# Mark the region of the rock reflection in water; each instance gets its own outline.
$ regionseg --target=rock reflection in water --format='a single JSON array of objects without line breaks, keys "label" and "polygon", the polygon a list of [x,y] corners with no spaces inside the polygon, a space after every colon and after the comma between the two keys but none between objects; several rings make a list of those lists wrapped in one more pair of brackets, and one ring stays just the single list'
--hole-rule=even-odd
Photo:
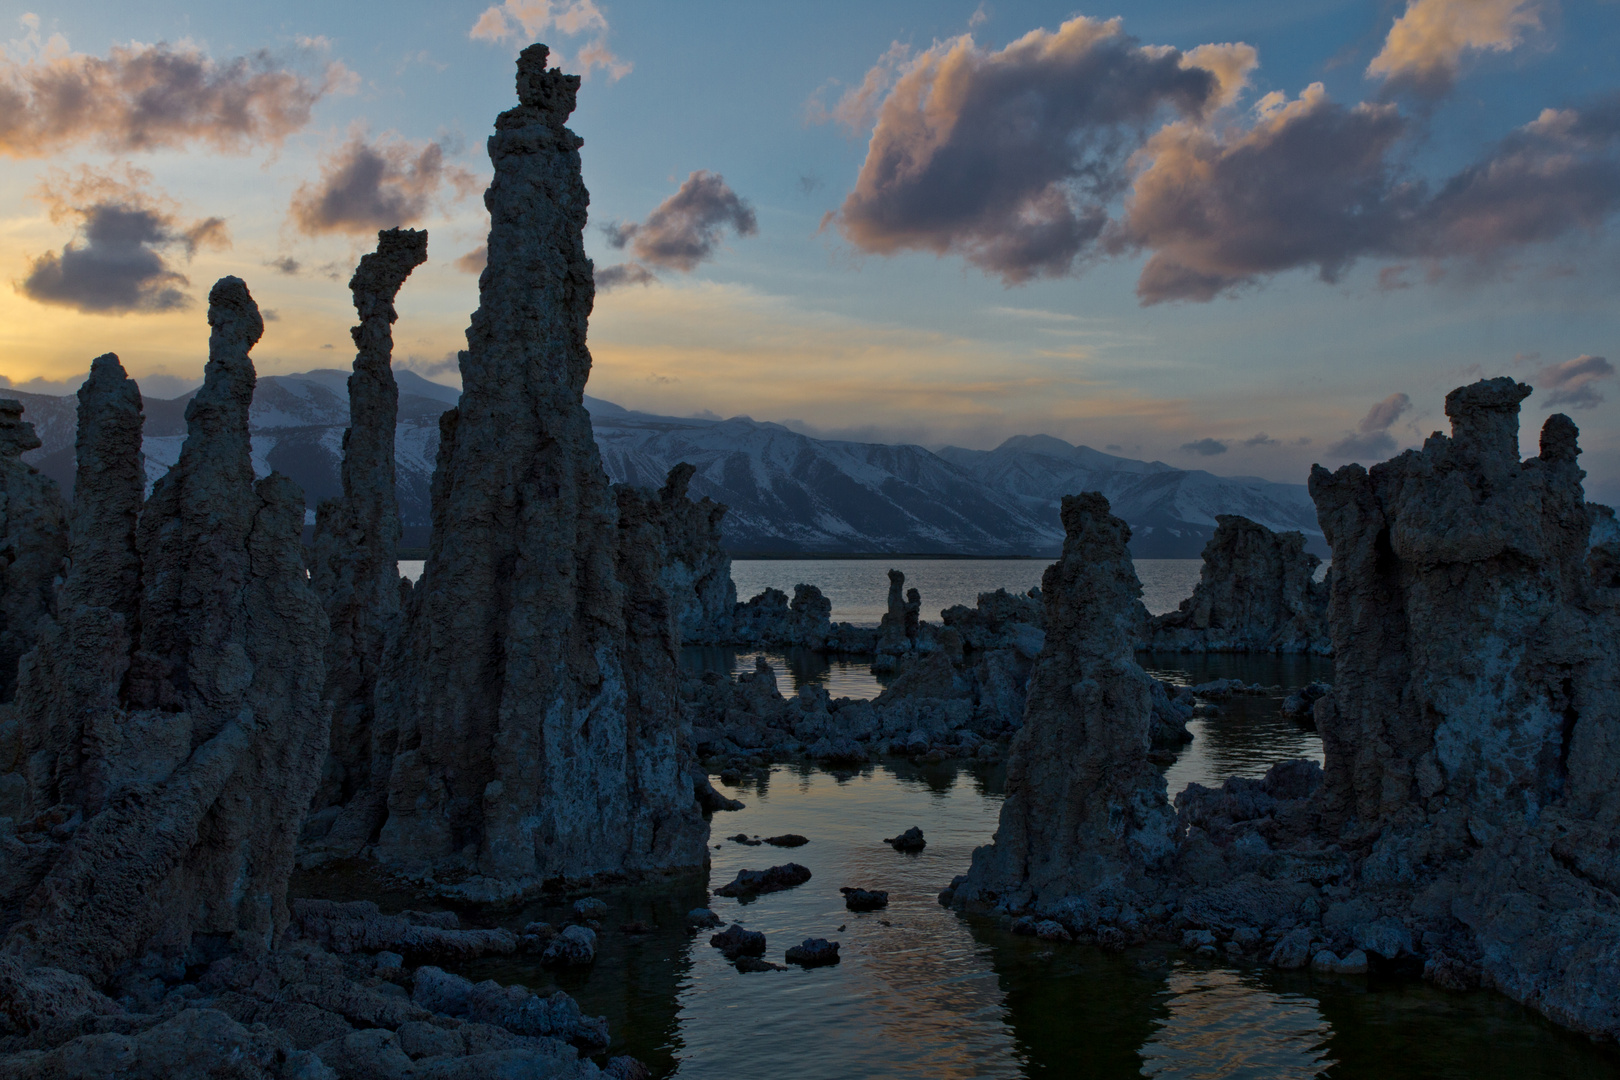
[{"label": "rock reflection in water", "polygon": [[825,688],[831,696],[868,700],[878,696],[893,675],[876,675],[871,669],[871,657],[828,656],[800,647],[779,650],[687,645],[682,647],[681,664],[683,672],[691,674],[712,671],[733,675],[754,671],[756,658],[763,656],[778,673],[778,687],[785,697],[795,694],[802,685],[815,685]]},{"label": "rock reflection in water", "polygon": [[1275,993],[1261,985],[1254,974],[1223,969],[1201,969],[1177,961],[1168,977],[1164,1019],[1142,1050],[1142,1075],[1158,1079],[1254,1076],[1272,1078],[1312,1078],[1335,1064],[1324,1050],[1332,1033],[1313,999],[1301,995]]},{"label": "rock reflection in water", "polygon": [[1313,726],[1280,715],[1280,705],[1288,692],[1313,681],[1331,681],[1333,675],[1331,658],[1245,654],[1186,654],[1138,653],[1137,659],[1151,676],[1190,686],[1221,678],[1239,678],[1245,682],[1284,688],[1276,696],[1237,695],[1218,701],[1220,716],[1190,720],[1188,727],[1195,737],[1165,770],[1168,791],[1172,799],[1190,783],[1217,786],[1232,776],[1260,777],[1276,762],[1296,758],[1323,759],[1321,740]]}]

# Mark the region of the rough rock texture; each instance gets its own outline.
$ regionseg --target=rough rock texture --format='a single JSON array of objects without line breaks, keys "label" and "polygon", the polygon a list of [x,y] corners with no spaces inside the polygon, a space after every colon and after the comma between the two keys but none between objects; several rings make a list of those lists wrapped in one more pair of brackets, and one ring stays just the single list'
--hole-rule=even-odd
[{"label": "rough rock texture", "polygon": [[875,646],[876,657],[873,664],[874,670],[895,670],[904,664],[906,659],[915,649],[920,620],[921,597],[916,589],[904,590],[904,572],[891,569],[888,574],[890,584],[887,605],[888,609],[882,618]]},{"label": "rough rock texture", "polygon": [[20,459],[22,454],[41,445],[32,424],[21,420],[23,408],[15,399],[0,399],[0,703],[10,701],[16,692],[18,659],[33,645],[39,620],[54,609],[54,592],[69,545],[66,513],[56,483]]},{"label": "rough rock texture", "polygon": [[661,577],[675,609],[675,624],[682,643],[716,643],[732,641],[732,621],[737,602],[735,585],[731,576],[731,560],[721,543],[721,523],[727,508],[707,497],[694,503],[687,495],[688,486],[696,468],[684,462],[671,469],[659,496],[663,508],[666,551]]},{"label": "rough rock texture", "polygon": [[[632,625],[648,605],[670,607],[659,572],[643,554],[619,551],[621,543],[647,543],[651,527],[623,529],[581,399],[591,360],[584,342],[595,289],[583,242],[588,197],[580,177],[579,138],[565,127],[580,80],[545,68],[546,48],[531,45],[518,60],[518,106],[500,115],[488,146],[496,175],[484,198],[492,219],[487,262],[461,365],[463,390],[459,406],[445,414],[433,491],[433,537],[425,572],[410,597],[400,641],[378,695],[377,742],[394,746],[387,815],[376,849],[381,860],[470,897],[512,896],[549,878],[703,865],[706,833],[678,742],[675,656],[665,624]],[[637,565],[641,576],[632,588],[619,573]]]},{"label": "rough rock texture", "polygon": [[1366,856],[1359,869],[1361,893],[1412,931],[1453,932],[1466,926],[1463,960],[1475,961],[1480,978],[1571,1027],[1612,1038],[1620,1034],[1620,868],[1612,838],[1620,820],[1620,684],[1615,647],[1620,591],[1593,583],[1586,564],[1591,519],[1583,502],[1575,425],[1564,415],[1549,416],[1541,433],[1539,457],[1519,461],[1517,412],[1530,388],[1501,377],[1454,390],[1445,400],[1453,431],[1372,469],[1313,470],[1310,487],[1335,555],[1332,620],[1336,658],[1333,691],[1315,707],[1328,760],[1319,805],[1327,831],[1355,839]]},{"label": "rough rock texture", "polygon": [[1327,623],[1329,584],[1313,580],[1321,560],[1305,550],[1305,537],[1299,532],[1278,533],[1238,515],[1217,515],[1218,527],[1204,550],[1200,580],[1191,597],[1181,602],[1179,610],[1154,617],[1148,625],[1146,647],[1157,650],[1193,652],[1253,652],[1330,654],[1331,646]]},{"label": "rough rock texture", "polygon": [[1010,907],[1057,899],[1110,881],[1129,880],[1164,862],[1173,851],[1174,815],[1166,799],[1164,779],[1147,761],[1152,710],[1151,680],[1133,660],[1135,614],[1141,591],[1128,551],[1129,526],[1109,513],[1108,501],[1096,492],[1064,498],[1061,514],[1066,534],[1062,556],[1042,577],[1046,641],[1031,674],[1026,715],[1013,744],[1008,767],[1007,796],[993,844],[977,849],[967,880],[956,892],[963,901],[1000,902]]},{"label": "rough rock texture", "polygon": [[396,560],[401,531],[395,476],[395,436],[399,392],[391,368],[392,324],[398,319],[393,300],[414,268],[427,260],[427,232],[392,228],[378,233],[377,250],[364,256],[348,284],[360,322],[350,331],[357,350],[348,386],[350,425],[343,436],[342,497],[323,501],[317,510],[310,580],[325,609],[332,629],[326,645],[327,697],[333,707],[331,746],[312,810],[359,800],[327,837],[348,855],[370,840],[383,817],[383,793],[370,784],[376,685],[387,650],[398,629],[402,589]]},{"label": "rough rock texture", "polygon": [[140,564],[135,535],[145,492],[145,469],[142,448],[143,408],[138,386],[124,371],[116,354],[108,353],[93,360],[88,380],[78,390],[77,463],[69,537],[70,574],[65,579],[60,602],[64,609],[82,605],[104,607],[130,621],[137,612],[141,589]]},{"label": "rough rock texture", "polygon": [[[122,615],[107,607],[78,605],[51,622],[21,666],[16,712],[27,750],[29,828],[42,835],[33,853],[48,870],[40,884],[7,882],[24,894],[20,922],[10,927],[0,951],[28,964],[47,965],[103,981],[143,954],[195,958],[217,947],[268,948],[286,925],[285,891],[297,831],[325,753],[327,712],[321,700],[326,620],[302,567],[303,495],[277,473],[254,483],[247,425],[255,374],[247,353],[263,331],[257,307],[240,279],[223,278],[210,293],[210,355],[203,386],[187,407],[188,435],[177,464],[156,484],[136,528],[141,588],[134,641]],[[123,424],[90,424],[79,475],[125,473],[137,448]],[[95,503],[111,520],[74,522],[79,536],[117,536],[127,528],[128,491]],[[122,576],[114,588],[78,582],[83,563],[71,570],[63,595],[124,597]],[[129,399],[105,364],[93,394]]]}]

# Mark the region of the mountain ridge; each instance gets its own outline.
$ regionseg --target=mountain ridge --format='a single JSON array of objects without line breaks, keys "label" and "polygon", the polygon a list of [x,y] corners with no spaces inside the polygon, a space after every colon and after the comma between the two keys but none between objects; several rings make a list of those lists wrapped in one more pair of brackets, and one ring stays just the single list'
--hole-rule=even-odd
[{"label": "mountain ridge", "polygon": [[[785,557],[874,555],[1053,556],[1062,546],[1058,509],[1062,495],[1099,489],[1133,529],[1132,551],[1138,557],[1196,558],[1213,532],[1217,513],[1238,513],[1276,529],[1298,529],[1314,552],[1327,553],[1305,486],[1214,474],[1113,455],[1043,434],[1013,436],[991,450],[818,439],[769,421],[664,416],[632,410],[588,395],[585,400],[606,471],[614,481],[657,488],[678,461],[697,466],[689,493],[728,504],[724,537],[733,552]],[[348,421],[347,370],[319,369],[295,374],[260,376],[251,412],[254,467],[259,473],[280,470],[304,487],[309,508],[340,493],[341,440]],[[459,391],[400,368],[396,466],[405,547],[425,546],[429,528],[429,489],[438,446],[438,417],[459,399]],[[76,398],[0,390],[22,401],[44,444],[24,458],[72,492]],[[178,459],[188,395],[145,401],[147,477],[152,481]]]}]

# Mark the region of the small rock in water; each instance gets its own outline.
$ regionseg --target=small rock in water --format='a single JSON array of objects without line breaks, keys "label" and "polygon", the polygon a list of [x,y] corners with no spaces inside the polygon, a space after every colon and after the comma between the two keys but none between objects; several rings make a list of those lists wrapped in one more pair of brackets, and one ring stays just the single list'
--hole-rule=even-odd
[{"label": "small rock in water", "polygon": [[729,959],[734,960],[742,956],[762,956],[766,948],[766,938],[763,933],[747,930],[740,925],[734,923],[722,932],[711,936],[710,944],[719,949]]},{"label": "small rock in water", "polygon": [[811,879],[811,871],[795,862],[761,871],[742,869],[732,882],[714,891],[717,895],[735,898],[752,896],[784,890],[804,883]]},{"label": "small rock in water", "polygon": [[735,961],[735,968],[742,973],[750,973],[786,970],[784,967],[754,956],[740,956]]},{"label": "small rock in water", "polygon": [[922,831],[917,827],[913,826],[894,838],[886,838],[884,842],[891,845],[895,850],[903,852],[917,852],[923,850],[926,844]]},{"label": "small rock in water", "polygon": [[640,921],[632,921],[621,925],[620,930],[624,933],[634,935],[643,935],[651,932],[653,928],[650,924]]},{"label": "small rock in water", "polygon": [[888,892],[880,890],[869,890],[851,887],[843,887],[839,890],[845,897],[846,907],[852,911],[870,911],[888,907]]},{"label": "small rock in water", "polygon": [[809,842],[806,837],[796,834],[784,834],[779,836],[764,838],[764,843],[780,847],[797,847],[805,845]]},{"label": "small rock in water", "polygon": [[575,901],[572,906],[575,917],[584,920],[600,920],[608,914],[608,905],[600,899],[587,897]]},{"label": "small rock in water", "polygon": [[806,967],[824,966],[838,963],[840,959],[838,953],[839,947],[838,943],[818,938],[807,939],[800,945],[788,949],[785,956],[786,962]]},{"label": "small rock in water", "polygon": [[693,909],[686,914],[687,925],[695,929],[717,927],[722,925],[723,921],[716,913],[707,907]]},{"label": "small rock in water", "polygon": [[566,928],[547,946],[542,955],[541,962],[544,966],[585,966],[594,963],[596,948],[596,933],[587,927],[575,925]]},{"label": "small rock in water", "polygon": [[1276,945],[1269,955],[1268,961],[1272,966],[1286,970],[1302,969],[1310,959],[1310,947],[1311,939],[1309,930],[1300,928],[1288,932]]},{"label": "small rock in water", "polygon": [[733,842],[748,846],[759,846],[763,841],[748,838],[746,834],[739,833],[726,838]]}]

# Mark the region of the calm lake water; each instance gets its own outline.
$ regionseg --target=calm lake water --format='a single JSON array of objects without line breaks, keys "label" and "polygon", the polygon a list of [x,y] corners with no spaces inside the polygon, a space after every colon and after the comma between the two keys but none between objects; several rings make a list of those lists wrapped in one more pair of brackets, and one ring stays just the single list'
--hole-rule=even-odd
[{"label": "calm lake water", "polygon": [[[1620,1054],[1563,1031],[1497,994],[1453,994],[1412,980],[1325,976],[1195,960],[1176,948],[1153,946],[1118,955],[1015,936],[992,920],[965,917],[938,906],[935,895],[993,835],[1004,790],[1004,766],[919,767],[895,760],[851,775],[780,765],[735,787],[712,781],[747,808],[713,817],[709,873],[601,895],[609,904],[595,965],[583,972],[549,972],[527,957],[483,959],[459,969],[468,976],[567,990],[592,1014],[608,1016],[616,1053],[634,1053],[660,1078],[1047,1077],[1263,1078],[1284,1077],[1598,1078],[1620,1076]],[[1195,739],[1165,771],[1170,791],[1235,775],[1257,776],[1278,759],[1321,755],[1316,733],[1279,716],[1280,694],[1224,700],[1221,715],[1190,723]],[[833,598],[835,619],[876,622],[886,590],[885,562],[845,561],[735,563],[740,596],[808,579]],[[706,903],[723,917],[767,934],[767,959],[781,964],[785,950],[812,935],[840,942],[842,960],[832,968],[741,974],[707,943],[711,931],[686,932],[684,913]],[[1228,676],[1290,689],[1331,675],[1331,662],[1316,658],[1140,654],[1144,667],[1158,677],[1189,683]],[[931,612],[997,587],[1028,589],[1046,564],[1035,560],[899,561]],[[871,694],[880,685],[863,663],[841,665],[797,651],[772,656],[785,693],[810,680]],[[744,904],[709,894],[743,870],[790,862],[810,868],[809,883]],[[1137,565],[1156,612],[1173,608],[1197,580],[1196,559]],[[838,888],[847,885],[889,890],[887,910],[861,914],[845,911]],[[687,651],[687,666],[751,669],[753,653]],[[800,849],[745,846],[723,838],[740,832],[756,838],[794,831],[811,839]],[[929,845],[916,856],[899,855],[881,841],[913,825],[921,826]],[[500,920],[514,929],[533,919],[563,922],[567,910],[560,904],[536,904]]]},{"label": "calm lake water", "polygon": [[[1013,935],[992,920],[965,917],[937,905],[936,894],[994,834],[1004,777],[1000,768],[919,768],[896,762],[843,778],[810,768],[777,767],[758,780],[717,788],[748,803],[741,812],[714,815],[708,877],[611,895],[595,965],[585,973],[551,974],[525,958],[480,960],[461,970],[472,977],[567,989],[589,1013],[608,1016],[615,1041],[611,1053],[634,1053],[660,1077],[702,1078],[1013,1077],[1301,1077],[1592,1078],[1616,1076],[1620,1055],[1556,1028],[1507,999],[1488,993],[1452,994],[1417,982],[1326,976],[1196,961],[1173,947],[1151,946],[1113,956],[1084,945],[1056,945]],[[682,914],[738,873],[790,861],[806,866],[814,876],[804,885],[743,904],[716,896],[709,904],[723,918],[767,934],[767,959],[780,964],[786,949],[813,935],[840,942],[841,963],[829,968],[741,974],[707,943],[711,932],[686,933]],[[887,910],[858,914],[845,910],[838,888],[847,885],[889,890]],[[740,833],[761,837],[792,831],[811,839],[801,848],[746,847],[722,837]],[[929,845],[915,857],[896,853],[881,841],[912,825],[922,828]],[[562,906],[537,905],[504,921],[515,928],[532,918],[563,919]],[[651,926],[645,934],[618,928],[633,920]]]}]

